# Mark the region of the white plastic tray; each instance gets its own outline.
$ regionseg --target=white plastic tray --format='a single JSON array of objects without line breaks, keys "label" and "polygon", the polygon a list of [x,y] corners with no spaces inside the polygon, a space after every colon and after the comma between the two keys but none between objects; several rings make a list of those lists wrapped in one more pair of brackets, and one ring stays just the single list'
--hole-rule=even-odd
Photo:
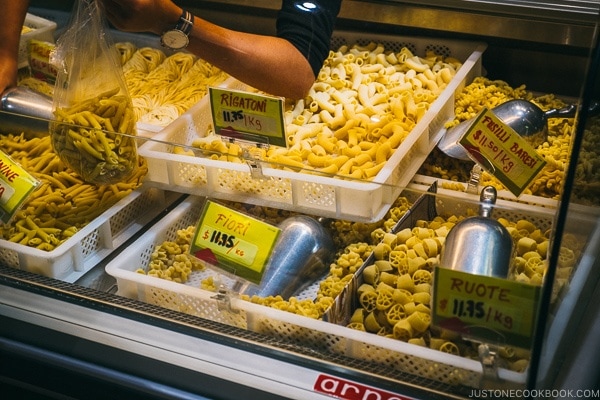
[{"label": "white plastic tray", "polygon": [[52,251],[45,251],[5,240],[0,240],[0,262],[8,266],[47,276],[69,282],[74,282],[120,245],[135,234],[147,223],[161,212],[168,203],[173,201],[177,193],[167,193],[157,188],[146,187],[138,189],[122,199]]},{"label": "white plastic tray", "polygon": [[[200,281],[208,274],[203,271],[194,272],[186,285],[134,272],[139,268],[147,269],[154,248],[167,240],[175,240],[177,230],[196,224],[203,204],[203,198],[190,196],[131,245],[128,250],[106,265],[106,272],[116,278],[118,287],[117,294],[163,307],[209,319],[218,322],[292,341],[308,348],[330,352],[379,364],[411,374],[449,384],[479,387],[482,366],[476,361],[361,331],[248,302],[232,296],[227,304],[217,300],[215,293],[200,289]],[[503,369],[499,369],[500,379],[519,385],[523,384],[525,375]],[[222,284],[228,285],[227,281],[223,279]]]},{"label": "white plastic tray", "polygon": [[212,122],[207,98],[162,131],[140,147],[139,151],[148,161],[149,172],[147,179],[158,186],[196,195],[207,196],[257,204],[315,215],[348,220],[370,222],[381,219],[436,144],[443,124],[454,117],[454,95],[481,73],[481,57],[486,45],[479,43],[412,37],[408,38],[340,32],[333,35],[332,48],[339,48],[342,44],[367,43],[371,41],[381,43],[388,49],[398,50],[407,46],[414,54],[423,56],[427,50],[459,59],[463,64],[453,79],[379,173],[371,182],[355,181],[282,170],[263,165],[259,171],[249,165],[173,154],[173,144],[188,145],[196,138],[205,137]]},{"label": "white plastic tray", "polygon": [[[523,194],[518,197],[506,189],[496,191],[497,193],[498,199],[525,205],[531,205],[553,209],[556,209],[558,205],[558,201],[556,200],[534,195]],[[430,186],[433,182],[438,181],[438,192],[440,189],[451,195],[456,195],[460,197],[464,195],[464,191],[450,189],[446,189],[450,187],[454,187],[458,184],[462,185],[466,191],[468,184],[467,182],[457,182],[419,174],[415,174],[411,182],[408,186],[414,185],[415,188],[426,186]]]}]

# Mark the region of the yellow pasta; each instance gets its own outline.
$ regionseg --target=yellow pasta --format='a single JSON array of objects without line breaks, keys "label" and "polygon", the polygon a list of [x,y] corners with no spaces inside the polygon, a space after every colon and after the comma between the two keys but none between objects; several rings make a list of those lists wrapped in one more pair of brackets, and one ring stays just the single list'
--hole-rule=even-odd
[{"label": "yellow pasta", "polygon": [[393,337],[398,340],[404,341],[406,342],[414,336],[414,330],[410,323],[407,319],[402,319],[394,324],[393,329]]},{"label": "yellow pasta", "polygon": [[399,303],[395,303],[385,312],[387,323],[392,326],[396,324],[399,321],[405,318],[406,316],[405,310],[403,305]]},{"label": "yellow pasta", "polygon": [[[114,91],[105,93],[93,98],[66,108],[58,108],[55,112],[57,122],[51,124],[50,130],[53,147],[61,159],[87,181],[102,184],[110,184],[125,180],[133,173],[137,165],[137,149],[134,136],[136,132],[132,106],[128,98]],[[94,147],[94,141],[100,144]]]},{"label": "yellow pasta", "polygon": [[3,238],[12,242],[34,247],[46,251],[51,251],[71,237],[78,231],[140,185],[147,166],[142,159],[139,168],[140,173],[130,177],[125,184],[97,186],[85,183],[57,157],[53,150],[49,136],[29,138],[21,135],[0,135],[0,147],[16,161],[27,166],[28,172],[41,181],[39,185],[8,225],[3,225],[0,231]]},{"label": "yellow pasta", "polygon": [[397,289],[402,289],[412,293],[415,289],[415,285],[414,281],[412,277],[409,273],[404,273],[400,274],[396,281],[396,285]]},{"label": "yellow pasta", "polygon": [[409,323],[413,330],[414,331],[419,333],[423,333],[429,328],[431,321],[431,316],[427,313],[416,311],[408,316],[406,319]]},{"label": "yellow pasta", "polygon": [[[534,103],[544,110],[564,107],[566,103],[552,95],[535,96],[534,93],[526,91],[524,85],[513,88],[503,81],[477,77],[471,84],[464,88],[457,98],[455,104],[455,119],[446,125],[451,127],[478,114],[485,107],[490,109],[511,99],[524,99]],[[564,174],[569,156],[567,152],[574,127],[574,118],[556,118],[548,121],[548,129],[547,140],[535,149],[546,161],[544,168],[525,190],[524,193],[554,199],[559,199],[561,193]],[[469,162],[457,160],[446,156],[438,150],[434,150],[420,168],[419,173],[460,182],[467,182],[469,178],[467,174],[470,169]],[[586,189],[580,191],[583,201],[594,197],[595,189],[583,182],[594,181],[592,169],[580,168],[576,186]],[[486,172],[482,174],[480,185],[491,185],[500,190],[505,188],[500,182],[490,174]],[[582,165],[586,164],[591,165],[589,161],[596,158],[594,147],[589,145],[586,149],[581,151]],[[457,186],[447,188],[455,190],[465,190]]]},{"label": "yellow pasta", "polygon": [[440,351],[454,355],[460,355],[460,351],[458,347],[455,343],[448,341],[440,345],[439,350]]},{"label": "yellow pasta", "polygon": [[379,282],[379,270],[375,264],[366,267],[363,271],[363,278],[365,282],[370,284],[374,286]]},{"label": "yellow pasta", "polygon": [[[393,154],[446,85],[449,77],[454,76],[461,63],[447,62],[441,57],[434,57],[432,61],[420,58],[405,50],[393,55],[381,44],[373,46],[344,46],[330,53],[313,86],[306,97],[288,105],[285,116],[289,149],[272,148],[266,152],[265,159],[278,167],[302,168],[304,172],[319,171],[346,177],[370,180],[377,176]],[[301,159],[286,165],[281,161],[292,160],[290,156],[301,147],[311,149],[311,153],[299,152]],[[349,157],[344,163],[335,161],[336,168],[331,166],[331,156],[341,155]],[[325,136],[319,135],[324,129],[331,130]],[[413,87],[413,81],[421,82],[421,87]],[[357,146],[363,147],[359,152]]]}]

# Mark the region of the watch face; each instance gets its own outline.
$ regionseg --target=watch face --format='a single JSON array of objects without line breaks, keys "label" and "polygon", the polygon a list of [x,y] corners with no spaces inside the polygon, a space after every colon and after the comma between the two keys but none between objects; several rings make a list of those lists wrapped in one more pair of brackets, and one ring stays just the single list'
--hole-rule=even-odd
[{"label": "watch face", "polygon": [[172,49],[177,50],[185,48],[188,44],[189,39],[185,33],[179,30],[171,30],[164,33],[161,38],[161,41],[163,45]]}]

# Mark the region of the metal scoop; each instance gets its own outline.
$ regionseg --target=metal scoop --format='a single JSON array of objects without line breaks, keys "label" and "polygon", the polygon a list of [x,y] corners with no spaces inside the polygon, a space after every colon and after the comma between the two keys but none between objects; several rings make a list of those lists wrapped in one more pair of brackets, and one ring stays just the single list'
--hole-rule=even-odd
[{"label": "metal scoop", "polygon": [[448,234],[440,258],[440,266],[451,269],[478,275],[507,278],[513,254],[513,240],[505,227],[496,220],[491,218],[491,213],[497,197],[496,189],[492,186],[485,186],[480,195],[481,206],[480,215],[466,218],[455,225]]},{"label": "metal scoop", "polygon": [[[491,110],[497,117],[514,130],[534,147],[538,146],[546,140],[547,136],[547,118],[573,117],[578,109],[577,105],[569,105],[563,108],[544,111],[533,103],[526,100],[517,99],[510,100],[496,107]],[[447,130],[437,146],[442,152],[451,157],[464,160],[470,160],[467,151],[458,142],[467,131],[473,123],[474,118],[462,122],[456,126]],[[596,112],[600,110],[600,103],[594,102],[590,107],[590,112]]]},{"label": "metal scoop", "polygon": [[280,295],[285,299],[302,290],[327,273],[329,266],[329,262],[335,253],[334,243],[328,230],[316,219],[303,215],[299,215],[288,218],[280,223],[281,232],[267,265],[264,278],[259,286],[251,284],[243,292],[249,296],[256,295],[263,297]]},{"label": "metal scoop", "polygon": [[11,87],[2,94],[0,100],[0,110],[5,112],[0,113],[0,132],[18,134],[22,132],[30,133],[36,136],[49,134],[49,120],[53,118],[53,107],[52,98],[43,94],[26,87]]}]

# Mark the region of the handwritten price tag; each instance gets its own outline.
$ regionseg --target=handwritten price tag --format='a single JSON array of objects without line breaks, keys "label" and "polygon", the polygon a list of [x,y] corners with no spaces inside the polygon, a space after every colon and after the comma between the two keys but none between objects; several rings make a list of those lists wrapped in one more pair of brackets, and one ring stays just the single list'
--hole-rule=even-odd
[{"label": "handwritten price tag", "polygon": [[434,297],[432,315],[433,324],[446,329],[459,332],[464,335],[476,339],[488,340],[492,342],[526,348],[530,348],[541,289],[537,286],[494,277],[475,275],[451,269],[438,267],[435,272],[434,291]]},{"label": "handwritten price tag", "polygon": [[5,224],[9,222],[23,203],[40,183],[37,179],[32,176],[24,169],[4,152],[0,151],[0,221]]},{"label": "handwritten price tag", "polygon": [[262,279],[267,261],[272,251],[276,240],[280,232],[279,228],[215,202],[208,200],[203,210],[190,247],[190,254],[217,267],[229,273],[257,284],[259,284]]},{"label": "handwritten price tag", "polygon": [[469,129],[460,140],[460,143],[473,158],[504,184],[517,198],[541,170],[546,162],[518,133],[504,123],[490,110],[484,109],[478,116]]},{"label": "handwritten price tag", "polygon": [[269,144],[283,147],[287,146],[285,135],[284,112],[284,102],[282,98],[240,91],[209,87],[209,97],[214,127],[217,134],[233,138],[237,138],[248,141]]}]

